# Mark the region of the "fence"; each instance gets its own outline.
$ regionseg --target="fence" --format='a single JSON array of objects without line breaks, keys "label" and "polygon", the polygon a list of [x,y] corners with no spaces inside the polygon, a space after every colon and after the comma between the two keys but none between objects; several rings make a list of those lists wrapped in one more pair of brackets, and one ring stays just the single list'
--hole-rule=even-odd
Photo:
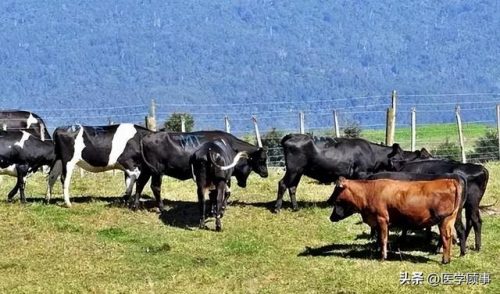
[{"label": "fence", "polygon": [[[360,136],[374,142],[390,142],[391,138],[386,136],[387,131],[394,134],[393,140],[407,150],[425,148],[438,157],[451,157],[458,160],[476,161],[497,160],[500,156],[498,147],[500,143],[497,134],[500,124],[498,119],[500,99],[500,93],[471,93],[415,95],[389,93],[383,95],[333,99],[329,100],[310,100],[294,101],[278,100],[232,103],[217,101],[173,103],[159,97],[151,104],[140,104],[111,107],[53,109],[27,109],[40,115],[45,121],[49,130],[53,131],[57,126],[79,123],[87,125],[103,125],[111,123],[128,122],[144,125],[146,116],[155,118],[156,127],[161,128],[165,120],[174,112],[191,114],[195,122],[195,130],[221,129],[228,130],[235,135],[256,144],[255,133],[261,133],[262,144],[269,147],[270,166],[283,166],[283,156],[279,142],[286,133],[308,133],[317,136],[342,136],[345,132],[361,130]],[[460,121],[463,138],[459,140],[457,117]],[[388,118],[393,118],[394,125],[387,125]],[[387,110],[392,109],[394,116]]]}]

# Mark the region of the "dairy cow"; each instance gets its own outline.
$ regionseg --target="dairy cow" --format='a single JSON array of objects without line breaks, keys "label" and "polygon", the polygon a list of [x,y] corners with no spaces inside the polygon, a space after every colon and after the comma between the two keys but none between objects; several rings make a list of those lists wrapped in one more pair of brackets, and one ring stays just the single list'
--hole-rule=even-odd
[{"label": "dairy cow", "polygon": [[36,172],[44,165],[51,165],[55,159],[54,148],[52,141],[44,141],[32,135],[26,131],[21,131],[14,130],[10,131],[0,131],[0,168],[4,174],[8,174],[17,177],[17,181],[15,187],[8,193],[8,201],[10,202],[17,192],[20,191],[20,198],[22,203],[26,203],[25,193],[24,193],[26,181],[28,174]]},{"label": "dairy cow", "polygon": [[63,190],[65,205],[71,207],[69,191],[72,173],[75,167],[78,166],[90,172],[101,172],[109,170],[116,169],[124,171],[126,188],[125,195],[126,200],[130,197],[135,182],[141,173],[142,159],[140,151],[140,140],[146,135],[152,132],[147,129],[130,123],[105,126],[84,126],[78,125],[66,127],[60,127],[55,130],[53,138],[55,146],[56,161],[51,170],[49,177],[49,190],[47,194],[47,200],[49,200],[51,195],[52,187],[59,173],[63,182]]}]

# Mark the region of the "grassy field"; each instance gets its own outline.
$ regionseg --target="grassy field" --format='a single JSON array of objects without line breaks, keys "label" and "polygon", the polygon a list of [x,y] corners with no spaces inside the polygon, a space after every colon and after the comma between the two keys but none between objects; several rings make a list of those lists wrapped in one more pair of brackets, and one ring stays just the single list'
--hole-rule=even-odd
[{"label": "grassy field", "polygon": [[[458,247],[454,245],[451,265],[440,265],[441,255],[430,253],[428,245],[418,236],[412,236],[399,254],[393,245],[388,261],[378,261],[379,253],[373,249],[373,241],[367,239],[368,226],[361,223],[358,215],[334,224],[328,220],[332,209],[323,204],[332,191],[332,186],[318,185],[305,177],[298,189],[301,211],[293,212],[287,207],[278,216],[269,212],[275,197],[277,183],[283,172],[276,169],[267,180],[252,176],[247,189],[233,188],[232,202],[223,219],[223,232],[197,229],[198,217],[194,183],[190,181],[180,182],[164,177],[163,195],[168,209],[163,215],[146,208],[134,213],[116,202],[123,189],[122,173],[88,174],[83,178],[75,174],[72,187],[72,209],[62,208],[62,196],[56,196],[52,205],[41,204],[45,188],[43,175],[36,175],[29,179],[27,191],[30,204],[22,205],[18,202],[9,204],[4,201],[0,203],[0,293],[23,292],[65,292],[206,293],[403,293],[426,292],[470,293],[500,293],[500,241],[500,217],[494,213],[500,209],[499,203],[483,215],[483,248],[481,252],[469,251],[465,257],[459,257]],[[488,273],[492,276],[490,285],[431,286],[426,282],[422,285],[400,285],[399,279],[402,272],[423,272],[425,276],[434,273]],[[490,164],[491,180],[483,204],[493,203],[500,198],[500,164]],[[13,183],[13,178],[4,178],[0,189],[5,196]],[[143,205],[148,208],[152,202],[145,200]],[[398,233],[394,231],[390,236],[397,237]],[[207,224],[213,230],[213,221]],[[469,245],[473,244],[473,238],[469,238]]]},{"label": "grassy field", "polygon": [[[416,145],[417,149],[424,147],[431,150],[443,143],[448,139],[451,142],[458,144],[458,133],[456,123],[450,124],[440,124],[418,125],[416,131]],[[488,126],[483,124],[463,124],[464,143],[467,151],[473,150],[475,141],[485,135]],[[397,127],[395,134],[395,141],[401,144],[404,149],[410,149],[411,145],[411,129],[408,127]],[[363,130],[361,136],[366,139],[373,142],[385,142],[385,129],[381,130]]]}]

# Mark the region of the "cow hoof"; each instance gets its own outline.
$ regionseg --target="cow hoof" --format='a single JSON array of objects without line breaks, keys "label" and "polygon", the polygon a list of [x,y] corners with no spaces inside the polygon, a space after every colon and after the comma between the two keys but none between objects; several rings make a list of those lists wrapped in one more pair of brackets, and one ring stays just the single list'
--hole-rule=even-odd
[{"label": "cow hoof", "polygon": [[450,262],[450,260],[448,259],[444,259],[443,257],[442,262],[442,264],[449,264]]},{"label": "cow hoof", "polygon": [[63,206],[67,208],[71,208],[72,207],[71,203],[65,203]]},{"label": "cow hoof", "polygon": [[8,198],[7,201],[7,203],[12,203],[13,201],[13,199],[12,198]]},{"label": "cow hoof", "polygon": [[292,211],[295,212],[299,211],[299,208],[298,207],[294,207],[293,206]]},{"label": "cow hoof", "polygon": [[217,232],[221,232],[222,230],[221,226],[217,226],[216,229]]}]

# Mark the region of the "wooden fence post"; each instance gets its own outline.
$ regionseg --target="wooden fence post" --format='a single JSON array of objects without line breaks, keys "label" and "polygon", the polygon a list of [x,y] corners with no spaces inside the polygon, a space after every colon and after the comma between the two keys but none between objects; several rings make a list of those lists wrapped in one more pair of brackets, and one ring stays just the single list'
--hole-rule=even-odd
[{"label": "wooden fence post", "polygon": [[229,133],[231,132],[229,119],[227,115],[224,118],[225,128],[225,132]]},{"label": "wooden fence post", "polygon": [[338,118],[336,110],[333,110],[334,126],[335,133],[335,137],[340,137],[340,130],[338,122]]},{"label": "wooden fence post", "polygon": [[458,104],[455,111],[458,129],[458,133],[460,145],[461,153],[462,163],[466,163],[466,159],[465,150],[463,133],[461,120],[460,111],[460,107]]},{"label": "wooden fence post", "polygon": [[146,127],[150,130],[155,131],[157,130],[156,117],[156,105],[154,97],[151,101],[151,104],[149,114],[150,115],[146,116]]},{"label": "wooden fence post", "polygon": [[254,125],[255,135],[257,140],[258,146],[258,147],[262,148],[262,143],[259,130],[257,121],[256,116],[252,116],[252,120]]},{"label": "wooden fence post", "polygon": [[181,116],[181,132],[185,132],[186,131],[185,126],[185,118],[183,113]]},{"label": "wooden fence post", "polygon": [[500,158],[500,104],[497,104],[496,107],[497,126],[498,145],[499,149],[499,160]]},{"label": "wooden fence post", "polygon": [[300,134],[304,134],[305,133],[304,126],[304,114],[301,110],[301,112],[299,112],[299,132]]},{"label": "wooden fence post", "polygon": [[416,150],[416,108],[414,107],[412,107],[411,112],[411,150],[412,152]]},{"label": "wooden fence post", "polygon": [[394,144],[394,122],[395,118],[394,113],[394,109],[391,107],[387,109],[386,126],[386,142],[385,142],[387,146],[390,146]]}]

